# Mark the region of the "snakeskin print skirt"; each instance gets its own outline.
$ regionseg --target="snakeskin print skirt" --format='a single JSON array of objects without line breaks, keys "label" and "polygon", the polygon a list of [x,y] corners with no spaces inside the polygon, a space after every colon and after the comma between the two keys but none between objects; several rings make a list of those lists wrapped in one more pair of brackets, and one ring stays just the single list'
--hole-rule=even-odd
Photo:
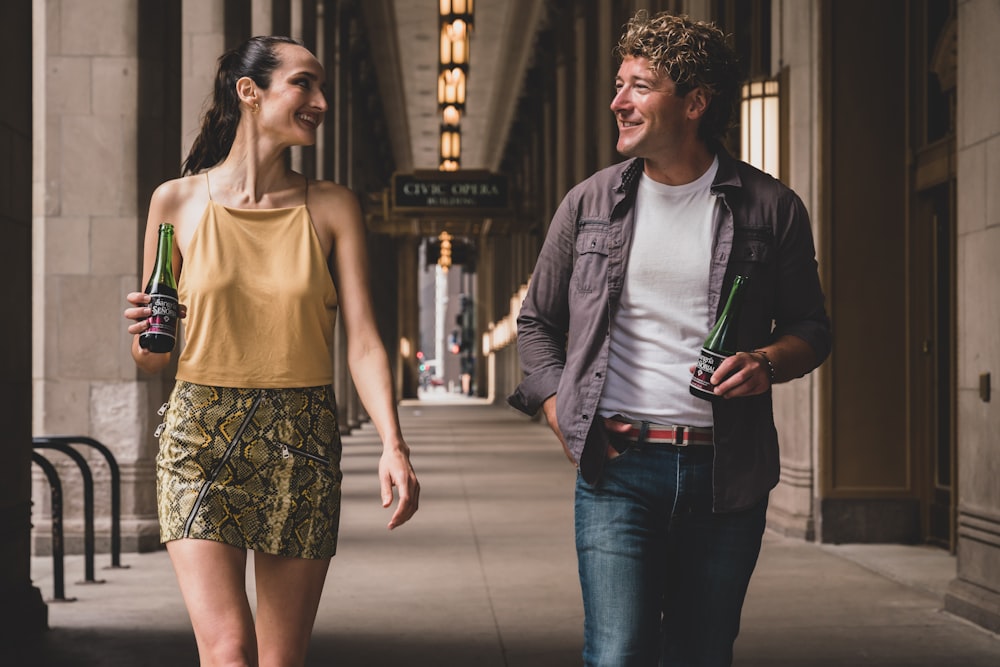
[{"label": "snakeskin print skirt", "polygon": [[177,380],[167,407],[157,459],[157,501],[162,542],[185,538],[206,539],[276,555],[318,559],[335,555],[338,534],[341,492],[341,445],[332,388],[250,389],[204,386]]}]

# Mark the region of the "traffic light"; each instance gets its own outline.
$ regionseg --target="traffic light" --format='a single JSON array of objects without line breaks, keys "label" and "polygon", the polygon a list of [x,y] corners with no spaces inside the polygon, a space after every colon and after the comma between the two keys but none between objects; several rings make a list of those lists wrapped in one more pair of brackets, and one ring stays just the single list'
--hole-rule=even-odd
[{"label": "traffic light", "polygon": [[415,354],[418,361],[418,368],[421,373],[426,370],[426,366],[424,362],[424,355],[422,351],[419,351]]}]

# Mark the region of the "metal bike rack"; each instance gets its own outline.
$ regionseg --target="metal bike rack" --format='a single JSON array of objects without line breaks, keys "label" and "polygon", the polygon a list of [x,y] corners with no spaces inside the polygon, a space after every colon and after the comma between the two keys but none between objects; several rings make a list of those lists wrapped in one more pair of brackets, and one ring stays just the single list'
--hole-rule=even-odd
[{"label": "metal bike rack", "polygon": [[97,450],[107,462],[109,467],[111,488],[111,534],[110,538],[111,564],[110,569],[126,569],[130,566],[121,565],[121,492],[120,469],[113,454],[107,446],[92,438],[84,436],[54,436],[50,437],[34,437],[33,442],[36,447],[51,445],[57,445],[61,452],[66,450],[62,448],[75,444],[90,447]]},{"label": "metal bike rack", "polygon": [[64,555],[62,514],[62,491],[60,479],[54,466],[43,456],[36,452],[32,452],[32,459],[44,472],[50,484],[52,522],[53,589],[53,598],[49,601],[71,602],[77,599],[65,597],[64,573]]},{"label": "metal bike rack", "polygon": [[51,438],[33,438],[33,445],[36,449],[41,448],[55,449],[69,456],[77,465],[80,469],[84,487],[84,545],[85,567],[85,579],[82,583],[93,584],[104,583],[104,580],[96,580],[94,574],[95,537],[94,522],[94,498],[93,479],[88,463],[81,453],[68,444],[57,439]]}]

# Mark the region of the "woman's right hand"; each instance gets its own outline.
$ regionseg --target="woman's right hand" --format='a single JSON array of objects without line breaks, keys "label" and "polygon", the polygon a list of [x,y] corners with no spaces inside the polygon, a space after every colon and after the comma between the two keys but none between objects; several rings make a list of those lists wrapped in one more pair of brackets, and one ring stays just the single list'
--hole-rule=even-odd
[{"label": "woman's right hand", "polygon": [[[149,306],[150,296],[143,292],[131,292],[127,294],[126,299],[132,306],[125,309],[123,314],[126,319],[134,321],[128,327],[128,332],[134,335],[138,335],[146,331],[149,327],[148,319],[151,314],[151,310]],[[179,315],[180,319],[185,319],[187,311],[185,304],[179,304]]]},{"label": "woman's right hand", "polygon": [[125,309],[123,314],[125,318],[131,321],[128,327],[128,333],[135,335],[140,334],[147,330],[149,325],[147,320],[151,314],[151,310],[148,305],[150,300],[150,296],[142,292],[131,292],[127,294],[126,299],[131,306]]},{"label": "woman's right hand", "polygon": [[[142,370],[148,373],[156,373],[166,367],[171,357],[171,353],[154,353],[139,345],[139,335],[148,330],[149,326],[148,319],[151,315],[150,296],[142,292],[131,292],[126,295],[126,299],[130,305],[123,313],[124,317],[131,322],[126,330],[134,336],[132,341],[131,352],[136,365]],[[179,318],[183,320],[187,312],[186,306],[179,304]]]}]

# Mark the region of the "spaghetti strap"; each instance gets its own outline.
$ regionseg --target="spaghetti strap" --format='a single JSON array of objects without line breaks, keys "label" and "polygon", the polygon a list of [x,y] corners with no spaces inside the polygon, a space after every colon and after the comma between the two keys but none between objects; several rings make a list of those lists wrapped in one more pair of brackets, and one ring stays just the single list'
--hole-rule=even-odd
[{"label": "spaghetti strap", "polygon": [[308,194],[309,182],[309,178],[307,175],[303,174],[305,181],[305,188],[304,205],[307,206],[308,204]]},{"label": "spaghetti strap", "polygon": [[209,175],[207,170],[205,173],[206,181],[206,185],[208,193],[209,199],[211,201],[213,201],[210,184]]}]

